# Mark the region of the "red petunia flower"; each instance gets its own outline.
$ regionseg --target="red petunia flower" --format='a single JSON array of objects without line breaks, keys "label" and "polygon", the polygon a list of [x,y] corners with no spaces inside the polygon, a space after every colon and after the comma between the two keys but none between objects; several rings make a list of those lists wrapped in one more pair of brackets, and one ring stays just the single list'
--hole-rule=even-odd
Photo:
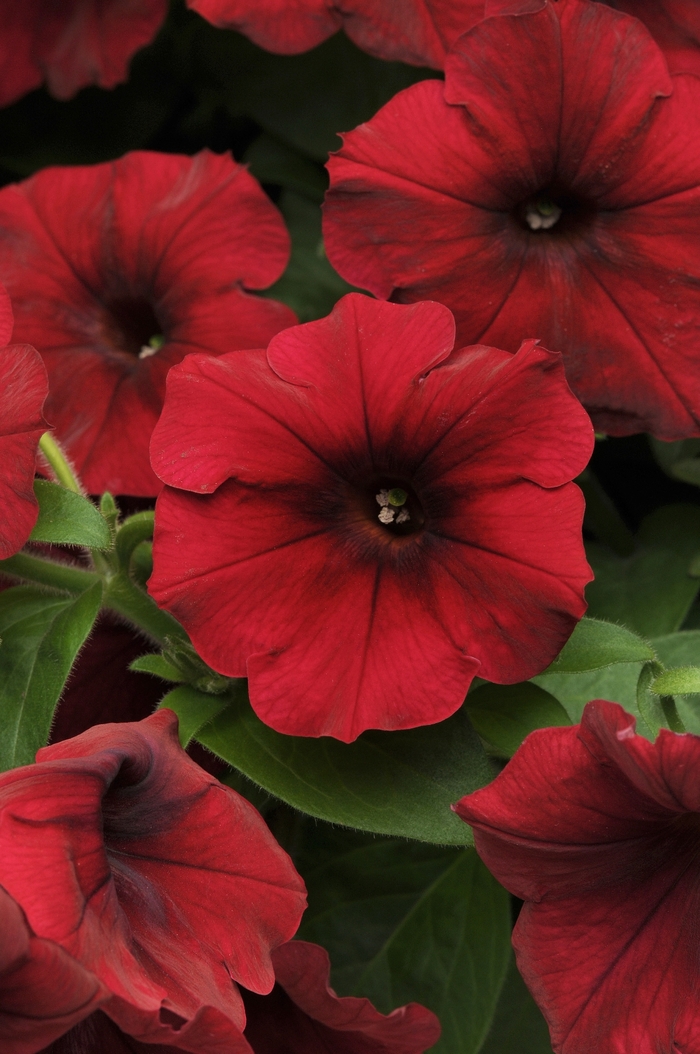
[{"label": "red petunia flower", "polygon": [[538,13],[487,18],[460,39],[448,58],[445,84],[426,80],[398,94],[369,122],[347,135],[343,148],[330,161],[331,187],[325,207],[325,237],[329,258],[345,278],[381,296],[403,302],[432,298],[447,304],[456,314],[459,343],[484,342],[514,351],[523,337],[535,337],[563,352],[569,381],[600,429],[619,436],[646,429],[667,440],[700,434],[700,258],[695,250],[700,231],[700,82],[693,76],[670,77],[662,54],[640,22],[589,0],[548,1]]},{"label": "red petunia flower", "polygon": [[27,541],[37,519],[38,507],[33,488],[38,444],[41,435],[50,427],[44,419],[42,412],[48,389],[46,371],[39,355],[34,348],[24,345],[3,346],[12,334],[12,311],[6,294],[0,290],[0,560],[15,554]]},{"label": "red petunia flower", "polygon": [[592,448],[591,423],[566,386],[560,357],[527,342],[515,356],[488,347],[454,348],[454,320],[447,309],[433,302],[401,307],[350,293],[322,320],[286,330],[264,351],[218,357],[191,356],[169,374],[165,408],[152,440],[153,465],[167,486],[157,502],[151,595],[179,619],[206,661],[224,675],[249,677],[251,703],[262,720],[283,733],[353,739],[367,728],[407,728],[443,720],[458,708],[475,673],[497,682],[519,681],[542,669],[555,657],[585,609],[583,587],[590,578],[581,543],[582,496],[571,480],[586,464]]},{"label": "red petunia flower", "polygon": [[[117,1028],[142,1043],[166,1044],[197,1054],[220,1054],[247,1049],[240,1038],[245,1019],[242,1001],[234,981],[262,994],[275,984],[270,951],[294,935],[304,904],[304,884],[254,808],[244,799],[203,772],[179,747],[175,714],[163,709],[140,723],[96,726],[79,737],[39,750],[38,763],[0,775],[0,886],[21,906],[30,933],[41,942],[51,942],[97,980],[106,996],[100,1007]],[[57,1017],[56,1005],[64,1005],[50,986],[35,1001],[38,1028]],[[8,1042],[18,1028],[12,1010],[0,995],[2,1053],[15,1054]],[[66,992],[66,1015],[76,1008]],[[17,1048],[17,1052],[39,1050],[40,1044]]]},{"label": "red petunia flower", "polygon": [[49,92],[58,99],[69,99],[87,85],[96,84],[103,88],[111,88],[128,78],[128,62],[137,50],[151,42],[166,17],[168,0],[20,0],[0,0],[0,38],[3,44],[0,59],[0,106],[7,105],[46,81]]},{"label": "red petunia flower", "polygon": [[0,280],[4,279],[14,304],[17,338],[34,343],[45,361],[51,387],[46,411],[88,491],[151,496],[160,488],[147,459],[150,434],[160,413],[167,370],[192,350],[217,354],[266,344],[272,335],[297,320],[286,306],[248,292],[268,286],[282,273],[289,255],[289,238],[280,215],[254,179],[228,156],[203,151],[194,158],[135,151],[118,161],[92,166],[47,169],[26,181],[0,190]]},{"label": "red petunia flower", "polygon": [[513,935],[519,969],[547,1018],[556,1054],[603,1054],[633,1051],[637,1054],[692,1054],[700,1049],[700,1021],[697,1013],[699,917],[698,833],[700,829],[700,737],[662,731],[654,744],[634,733],[635,721],[619,705],[598,700],[587,705],[580,726],[544,729],[530,734],[503,772],[488,787],[462,799],[455,809],[475,829],[476,849],[501,883],[525,902]]},{"label": "red petunia flower", "polygon": [[245,1035],[255,1054],[317,1054],[321,1051],[331,1051],[335,1054],[421,1054],[436,1043],[440,1036],[440,1024],[434,1014],[422,1006],[414,1003],[396,1010],[388,1016],[379,1013],[366,998],[339,998],[329,986],[330,963],[327,952],[319,946],[301,941],[292,941],[273,951],[276,984],[271,994],[266,997],[243,991],[247,1019]]}]

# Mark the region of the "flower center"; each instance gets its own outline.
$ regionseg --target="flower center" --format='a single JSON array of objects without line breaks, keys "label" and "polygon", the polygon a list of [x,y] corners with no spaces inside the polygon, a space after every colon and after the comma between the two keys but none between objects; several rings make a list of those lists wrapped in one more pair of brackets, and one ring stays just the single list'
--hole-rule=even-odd
[{"label": "flower center", "polygon": [[562,215],[562,208],[547,196],[543,195],[525,204],[525,221],[531,230],[549,230],[559,221]]},{"label": "flower center", "polygon": [[105,336],[109,344],[116,350],[139,359],[144,359],[155,355],[166,342],[166,338],[162,332],[163,326],[156,316],[152,306],[145,298],[124,298],[113,300],[107,304],[103,323]]},{"label": "flower center", "polygon": [[393,481],[385,481],[381,480],[374,494],[374,514],[378,522],[390,533],[400,535],[413,534],[423,526],[425,518],[421,503],[412,488],[407,484],[397,484]]}]

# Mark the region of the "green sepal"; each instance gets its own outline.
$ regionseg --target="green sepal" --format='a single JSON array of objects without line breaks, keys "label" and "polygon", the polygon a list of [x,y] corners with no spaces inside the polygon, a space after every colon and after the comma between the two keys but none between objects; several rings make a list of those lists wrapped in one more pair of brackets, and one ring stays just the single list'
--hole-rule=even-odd
[{"label": "green sepal", "polygon": [[245,682],[239,682],[231,694],[231,704],[197,735],[199,741],[269,793],[307,815],[361,830],[440,844],[472,845],[471,830],[449,809],[451,804],[490,781],[496,775],[464,709],[439,724],[398,732],[366,732],[350,745],[328,737],[311,739],[278,734],[257,718],[248,701]]},{"label": "green sepal", "polygon": [[56,483],[38,479],[34,483],[34,492],[39,504],[39,516],[30,536],[30,541],[81,546],[98,549],[109,549],[112,543],[109,526],[100,512],[87,498]]},{"label": "green sepal", "polygon": [[159,704],[159,708],[167,708],[172,710],[177,714],[179,721],[179,737],[183,748],[187,747],[194,736],[199,732],[226,707],[228,700],[226,696],[214,696],[199,691],[188,685],[182,685],[168,693]]},{"label": "green sepal", "polygon": [[654,660],[655,654],[650,645],[639,636],[624,626],[592,618],[583,618],[577,625],[572,635],[556,659],[544,673],[578,673],[599,669],[620,663],[629,663]]},{"label": "green sepal", "polygon": [[131,662],[129,669],[135,672],[141,672],[151,674],[159,677],[164,680],[179,683],[185,681],[183,674],[162,655],[158,654],[150,653],[139,657]]},{"label": "green sepal", "polygon": [[529,733],[539,728],[570,725],[571,721],[565,710],[554,696],[544,689],[528,681],[513,685],[485,684],[468,695],[465,706],[472,724],[481,737],[491,744],[505,757],[511,757]]},{"label": "green sepal", "polygon": [[102,589],[97,583],[75,598],[51,596],[33,586],[19,586],[0,593],[0,757],[0,769],[4,770],[33,762],[37,750],[48,741],[54,712],[74,662],[93,626],[100,608]]}]

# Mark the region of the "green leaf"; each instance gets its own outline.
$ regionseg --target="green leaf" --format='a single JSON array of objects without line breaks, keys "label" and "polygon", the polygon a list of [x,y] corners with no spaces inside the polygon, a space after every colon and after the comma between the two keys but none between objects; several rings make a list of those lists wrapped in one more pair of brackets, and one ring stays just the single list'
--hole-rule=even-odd
[{"label": "green leaf", "polygon": [[292,238],[292,252],[288,266],[281,278],[263,294],[282,301],[292,308],[302,322],[310,321],[327,315],[339,298],[354,289],[339,276],[327,259],[324,248],[321,229],[321,212],[318,204],[291,190],[285,190],[280,197],[278,204],[283,214]]},{"label": "green leaf", "polygon": [[479,1050],[479,1054],[552,1054],[548,1027],[543,1016],[529,992],[516,967],[514,956],[511,956],[508,972],[500,996],[490,1031],[483,1045]]},{"label": "green leaf", "polygon": [[101,586],[97,583],[76,598],[49,596],[33,586],[18,586],[0,594],[0,770],[33,762],[37,750],[47,742],[55,709],[73,664],[93,625],[100,608]]},{"label": "green leaf", "polygon": [[34,491],[39,504],[39,516],[30,537],[31,541],[82,546],[107,550],[111,545],[111,537],[108,525],[98,509],[86,498],[55,483],[37,479],[34,483]]},{"label": "green leaf", "polygon": [[159,708],[165,707],[171,709],[179,716],[179,735],[182,746],[187,747],[194,736],[204,728],[226,707],[228,700],[226,696],[222,695],[215,696],[201,692],[188,685],[182,685],[168,693],[159,704]]},{"label": "green leaf", "polygon": [[299,863],[309,891],[309,905],[298,936],[328,948],[333,966],[332,985],[340,994],[367,996],[383,1013],[415,1000],[435,1011],[441,1021],[442,1035],[432,1054],[476,1054],[490,1026],[510,958],[510,916],[508,895],[489,873],[473,850],[455,851],[382,840],[363,845],[359,840],[334,856],[325,856],[316,845],[308,868]]},{"label": "green leaf", "polygon": [[361,830],[451,845],[471,844],[471,830],[449,809],[452,803],[491,780],[495,775],[464,709],[440,724],[399,732],[366,732],[353,744],[345,744],[326,736],[318,739],[285,736],[274,731],[257,718],[248,701],[243,682],[236,689],[231,705],[197,736],[200,742],[271,794],[308,815]]},{"label": "green leaf", "polygon": [[588,544],[587,552],[596,577],[587,589],[590,616],[623,624],[647,639],[672,632],[679,629],[700,587],[700,580],[689,575],[688,570],[691,560],[700,548],[700,507],[688,505],[675,505],[658,509],[644,520],[637,538],[638,549],[630,557],[621,558],[599,544]]},{"label": "green leaf", "polygon": [[476,731],[506,757],[512,756],[529,733],[538,728],[567,725],[571,723],[566,711],[550,693],[532,682],[525,682],[513,685],[488,684],[481,686],[467,696],[465,708]]},{"label": "green leaf", "polygon": [[139,672],[148,673],[159,677],[164,680],[179,683],[183,682],[185,679],[181,672],[161,655],[151,653],[139,657],[131,662],[129,669],[135,672]]},{"label": "green leaf", "polygon": [[694,666],[685,666],[667,670],[654,679],[648,689],[657,695],[668,696],[691,694],[700,694],[700,667]]},{"label": "green leaf", "polygon": [[603,668],[614,664],[647,661],[655,658],[655,654],[648,643],[624,626],[591,618],[584,618],[577,625],[571,637],[556,659],[545,673],[576,673]]}]

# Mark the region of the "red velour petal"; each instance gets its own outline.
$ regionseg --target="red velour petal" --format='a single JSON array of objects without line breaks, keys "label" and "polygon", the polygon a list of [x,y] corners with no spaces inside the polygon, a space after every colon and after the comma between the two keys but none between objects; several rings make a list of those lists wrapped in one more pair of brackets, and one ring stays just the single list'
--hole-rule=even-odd
[{"label": "red velour petal", "polygon": [[[700,273],[694,248],[700,229],[697,206],[700,187],[700,87],[697,78],[670,78],[662,53],[639,21],[588,0],[561,0],[533,13],[486,18],[459,39],[448,57],[445,84],[421,83],[399,94],[369,122],[347,135],[342,150],[329,161],[331,184],[325,208],[324,230],[329,257],[343,276],[382,297],[404,302],[434,297],[455,311],[458,344],[482,342],[515,351],[523,337],[536,337],[563,353],[570,382],[599,427],[618,435],[647,429],[666,440],[696,434],[700,428],[700,387],[698,361]],[[535,229],[527,217],[548,198],[562,211],[550,229]]]},{"label": "red velour petal", "polygon": [[697,868],[700,737],[662,732],[654,745],[634,734],[634,720],[615,704],[598,701],[587,705],[580,727],[544,730],[531,734],[501,775],[488,787],[460,801],[455,810],[474,827],[478,851],[498,879],[526,902],[513,935],[520,969],[549,1021],[557,1054],[586,1054],[595,1049],[621,1054],[633,1049],[643,1054],[696,1049],[697,945],[700,934],[700,885]]},{"label": "red velour petal", "polygon": [[[153,496],[160,487],[148,461],[148,442],[161,410],[168,368],[193,351],[212,355],[265,345],[274,334],[297,320],[286,306],[250,293],[271,283],[282,273],[288,259],[289,238],[280,215],[253,178],[228,156],[203,151],[194,158],[137,151],[118,161],[92,166],[47,169],[26,182],[0,190],[0,222],[4,230],[0,251],[0,274],[6,277],[15,308],[17,337],[34,340],[48,368],[50,388],[47,412],[89,491]],[[152,337],[165,340],[159,349],[148,346]]]},{"label": "red velour petal", "polygon": [[[516,356],[483,346],[451,353],[454,321],[440,304],[393,305],[351,294],[338,303],[328,318],[288,330],[271,340],[266,361],[261,351],[215,359],[193,356],[170,372],[164,412],[152,440],[153,464],[168,486],[158,498],[151,595],[182,622],[205,661],[227,676],[249,676],[251,704],[262,719],[282,733],[353,739],[367,728],[407,728],[444,719],[460,705],[469,682],[482,663],[494,681],[518,681],[551,663],[585,609],[582,589],[590,577],[581,542],[582,497],[570,481],[586,464],[594,442],[589,420],[567,387],[559,356],[527,342]],[[378,491],[405,486],[407,533],[391,534],[381,513]]]},{"label": "red velour petal", "polygon": [[434,1014],[418,1004],[411,1004],[386,1015],[380,1014],[367,999],[337,996],[329,986],[330,961],[324,948],[298,940],[278,947],[273,956],[277,984],[271,996],[262,997],[243,992],[247,1018],[245,1034],[256,1054],[277,1054],[284,1049],[287,1054],[390,1054],[421,1054],[437,1042],[440,1035],[440,1025]]},{"label": "red velour petal", "polygon": [[5,559],[19,550],[28,539],[38,516],[38,507],[33,488],[38,442],[42,434],[50,427],[44,419],[42,412],[48,389],[46,370],[37,351],[23,344],[0,348],[0,510],[0,559]]},{"label": "red velour petal", "polygon": [[34,1054],[88,1016],[110,995],[96,977],[53,942],[36,938],[31,931],[18,904],[0,887],[0,1045],[4,1054]]},{"label": "red velour petal", "polygon": [[81,88],[91,83],[108,89],[127,79],[129,61],[134,53],[153,39],[167,14],[167,0],[61,0],[60,4],[47,0],[24,0],[20,3],[4,0],[0,6],[0,37],[2,41],[0,60],[0,106],[7,105],[45,81],[51,94],[60,99],[70,99]]},{"label": "red velour petal", "polygon": [[269,951],[294,933],[304,904],[303,883],[255,810],[245,800],[204,773],[179,747],[176,717],[169,711],[162,711],[136,724],[96,726],[79,737],[40,750],[36,764],[0,776],[0,877],[5,888],[19,900],[35,933],[59,944],[95,974],[114,996],[106,1010],[128,1033],[138,1036],[148,1026],[171,1034],[159,1018],[162,1007],[189,1021],[205,1006],[225,1016],[231,1029],[243,1027],[242,1005],[232,980],[238,980],[257,991],[269,991],[274,980]]}]

